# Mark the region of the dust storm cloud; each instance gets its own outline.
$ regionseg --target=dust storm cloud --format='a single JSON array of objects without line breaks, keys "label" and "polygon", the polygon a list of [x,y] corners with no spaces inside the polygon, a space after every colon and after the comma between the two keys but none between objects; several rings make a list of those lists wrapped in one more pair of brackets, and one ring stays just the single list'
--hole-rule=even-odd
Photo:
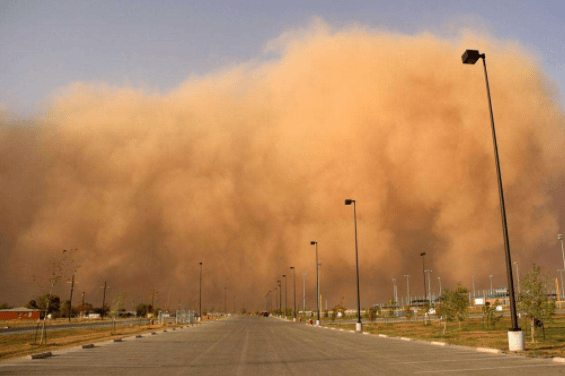
[{"label": "dust storm cloud", "polygon": [[[194,307],[198,297],[199,261],[203,262],[204,307],[223,308],[226,286],[229,306],[262,309],[266,294],[292,265],[297,267],[297,286],[302,287],[302,273],[307,273],[308,306],[315,306],[314,240],[319,241],[322,293],[331,307],[342,299],[346,305],[354,305],[355,281],[352,208],[343,204],[345,198],[357,199],[363,306],[391,297],[393,276],[399,281],[399,296],[404,290],[403,274],[412,274],[412,293],[422,294],[420,251],[425,251],[434,282],[440,275],[445,288],[460,280],[469,287],[472,274],[480,281],[495,273],[497,285],[505,285],[500,217],[489,120],[482,67],[462,65],[460,57],[465,48],[476,48],[487,53],[506,195],[513,257],[522,264],[558,262],[555,237],[564,214],[556,203],[563,194],[564,117],[557,96],[534,57],[516,43],[465,34],[456,40],[446,40],[430,34],[401,35],[355,27],[333,31],[324,26],[284,36],[273,43],[280,57],[266,62],[252,61],[204,76],[190,76],[173,91],[162,95],[128,87],[114,87],[101,83],[73,83],[50,97],[47,114],[22,125],[4,111],[0,119],[1,207],[0,214],[1,300],[20,305],[42,292],[30,282],[33,274],[47,276],[49,257],[63,249],[76,248],[78,291],[86,291],[86,301],[101,305],[101,285],[108,280],[111,294],[128,293],[127,301],[150,301],[150,291],[158,290],[159,307],[176,307],[179,301]],[[62,284],[58,291],[66,299],[68,286]]]}]

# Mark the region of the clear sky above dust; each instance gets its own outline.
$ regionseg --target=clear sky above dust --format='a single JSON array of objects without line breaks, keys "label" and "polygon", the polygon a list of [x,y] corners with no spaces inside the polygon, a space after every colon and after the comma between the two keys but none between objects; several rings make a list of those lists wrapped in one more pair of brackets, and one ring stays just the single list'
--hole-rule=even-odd
[{"label": "clear sky above dust", "polygon": [[[473,274],[479,288],[488,288],[488,274],[495,274],[495,285],[506,285],[494,165],[482,68],[461,64],[460,55],[467,48],[476,48],[487,53],[505,182],[512,251],[523,272],[534,261],[553,273],[562,260],[556,234],[565,230],[563,89],[565,82],[562,15],[560,2],[394,2],[238,2],[238,6],[217,2],[9,2],[0,3],[0,203],[0,300],[20,305],[45,290],[32,280],[46,278],[49,259],[62,249],[76,248],[77,278],[90,303],[101,305],[100,285],[107,279],[112,293],[127,292],[129,302],[148,301],[152,289],[159,290],[159,305],[196,304],[199,260],[204,262],[204,307],[223,307],[224,286],[238,307],[263,308],[264,297],[291,265],[308,274],[308,306],[314,306],[315,275],[312,240],[319,241],[322,266],[322,291],[330,307],[340,302],[353,306],[355,287],[352,211],[342,203],[346,197],[358,200],[362,301],[364,307],[391,297],[394,276],[401,296],[406,286],[402,275],[412,274],[412,294],[423,294],[420,252],[427,251],[426,266],[432,269],[434,291],[438,275],[446,288],[461,280],[468,288]],[[56,290],[66,296],[67,285]]]}]

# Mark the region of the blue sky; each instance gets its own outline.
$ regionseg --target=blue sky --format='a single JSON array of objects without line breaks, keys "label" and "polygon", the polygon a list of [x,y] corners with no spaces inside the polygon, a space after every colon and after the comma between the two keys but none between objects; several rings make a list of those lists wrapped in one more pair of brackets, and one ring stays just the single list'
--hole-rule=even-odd
[{"label": "blue sky", "polygon": [[21,114],[28,114],[40,108],[39,103],[56,89],[75,81],[101,81],[114,85],[130,84],[165,93],[179,84],[191,74],[204,74],[224,66],[255,59],[270,58],[263,52],[266,43],[288,29],[306,27],[313,17],[320,17],[333,27],[343,27],[356,22],[368,26],[409,34],[429,31],[449,38],[461,27],[488,32],[498,38],[518,41],[537,55],[545,71],[563,93],[565,86],[565,51],[563,45],[565,26],[565,3],[561,1],[354,1],[156,1],[64,1],[0,0],[0,103]]}]

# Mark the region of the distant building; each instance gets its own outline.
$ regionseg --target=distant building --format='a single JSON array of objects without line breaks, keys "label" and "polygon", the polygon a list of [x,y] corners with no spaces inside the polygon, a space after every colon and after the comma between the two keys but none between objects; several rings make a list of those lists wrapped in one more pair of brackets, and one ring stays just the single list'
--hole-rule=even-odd
[{"label": "distant building", "polygon": [[0,310],[0,320],[24,319],[31,319],[29,320],[39,319],[41,311],[37,309],[30,309],[23,307],[19,307],[17,308]]}]

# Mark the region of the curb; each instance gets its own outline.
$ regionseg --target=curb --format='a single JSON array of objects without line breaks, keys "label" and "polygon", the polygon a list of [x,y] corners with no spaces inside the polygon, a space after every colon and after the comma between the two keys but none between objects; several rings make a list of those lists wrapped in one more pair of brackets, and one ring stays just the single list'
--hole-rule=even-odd
[{"label": "curb", "polygon": [[400,337],[400,340],[407,341],[412,341],[412,339],[407,337]]},{"label": "curb", "polygon": [[84,349],[93,348],[95,347],[94,344],[85,344],[81,346],[83,347],[82,348]]},{"label": "curb", "polygon": [[113,339],[113,342],[123,342],[122,338],[116,338],[118,339]]},{"label": "curb", "polygon": [[40,359],[47,358],[53,356],[52,352],[48,351],[50,352],[39,353],[30,355],[30,358],[33,359]]},{"label": "curb", "polygon": [[555,357],[551,360],[554,362],[559,363],[565,363],[565,358],[559,357]]},{"label": "curb", "polygon": [[139,334],[134,337],[136,338],[142,338],[144,337],[140,334]]},{"label": "curb", "polygon": [[443,346],[447,346],[447,343],[446,342],[442,342],[432,341],[431,343],[432,345]]},{"label": "curb", "polygon": [[490,348],[480,347],[479,347],[475,349],[479,352],[492,353],[502,353],[502,350]]}]

